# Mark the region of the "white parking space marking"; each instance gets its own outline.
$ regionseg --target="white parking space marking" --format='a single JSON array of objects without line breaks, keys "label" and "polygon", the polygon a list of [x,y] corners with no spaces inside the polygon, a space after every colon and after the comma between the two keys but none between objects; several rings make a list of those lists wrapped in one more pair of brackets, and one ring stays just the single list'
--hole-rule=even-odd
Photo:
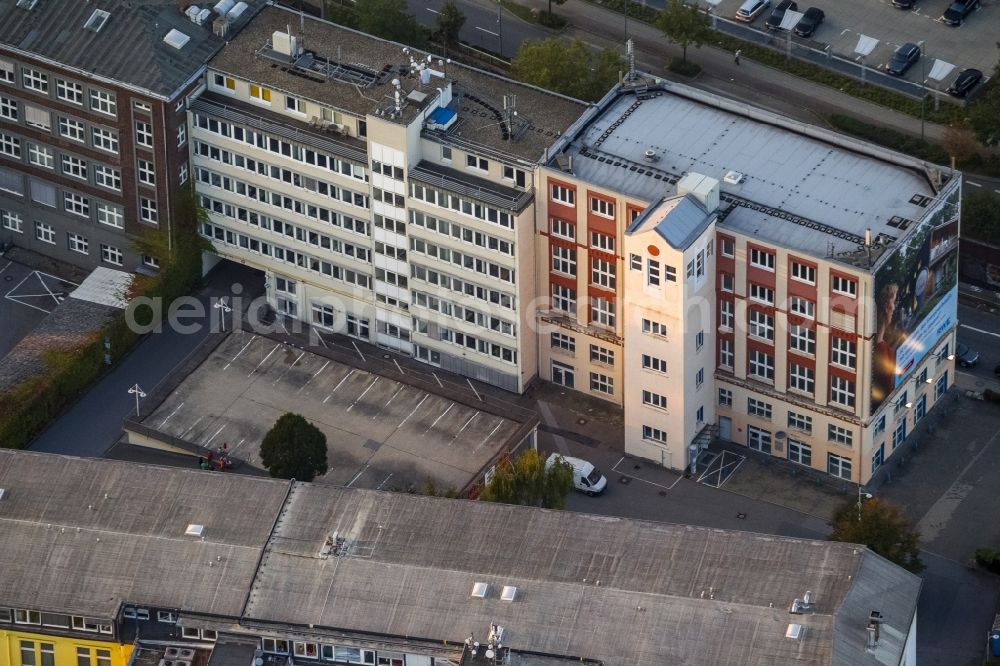
[{"label": "white parking space marking", "polygon": [[229,368],[231,364],[237,360],[242,353],[258,338],[252,337],[250,341],[242,348],[239,351],[223,368],[224,370]]},{"label": "white parking space marking", "polygon": [[166,424],[169,419],[175,415],[181,408],[185,404],[183,400],[171,413],[164,418],[159,427],[162,429]]},{"label": "white parking space marking", "polygon": [[366,463],[354,478],[348,483],[346,487],[351,487],[362,475],[366,470],[368,468],[368,464]]},{"label": "white parking space marking", "polygon": [[475,447],[474,451],[478,451],[482,446],[486,444],[499,429],[503,424],[503,419],[500,419],[496,426],[493,429],[482,441],[480,444]]},{"label": "white parking space marking", "polygon": [[297,364],[300,359],[307,353],[303,351],[293,362],[280,373],[272,383],[272,385],[276,384],[283,376],[286,373],[293,367]]},{"label": "white parking space marking", "polygon": [[425,431],[425,434],[430,431],[434,427],[435,427],[440,420],[453,408],[455,403],[451,403],[434,421]]},{"label": "white parking space marking", "polygon": [[314,379],[330,364],[329,359],[323,366],[312,375],[310,376],[309,380],[298,389],[296,393],[300,392]]},{"label": "white parking space marking", "polygon": [[455,441],[456,441],[458,437],[471,423],[481,412],[478,411],[470,417],[462,427],[455,435],[449,443],[449,445]]},{"label": "white parking space marking", "polygon": [[634,476],[616,468],[625,460],[624,455],[611,469],[615,472],[631,479],[637,480],[645,483],[651,485],[668,490],[672,490],[683,477],[679,476],[670,486],[663,485]]},{"label": "white parking space marking", "polygon": [[354,374],[355,370],[353,368],[349,373],[342,378],[327,397],[322,401],[325,405],[333,395],[341,386],[346,380]]},{"label": "white parking space marking", "polygon": [[8,261],[8,263],[1,269],[0,270],[0,274],[1,274],[7,270],[13,262],[12,261]]},{"label": "white parking space marking", "polygon": [[223,431],[226,426],[223,424],[206,442],[206,446],[212,442],[215,438],[217,436]]},{"label": "white parking space marking", "polygon": [[425,394],[421,400],[414,408],[399,424],[396,429],[398,430],[402,428],[402,427],[409,418],[413,416],[423,403],[425,401],[430,397],[430,394]]},{"label": "white parking space marking", "polygon": [[205,416],[199,416],[193,424],[180,435],[182,439],[187,433],[191,432],[204,417]]},{"label": "white parking space marking", "polygon": [[977,332],[978,333],[989,335],[1000,338],[1000,334],[994,332],[981,329],[977,328],[964,324],[960,324],[960,327]]},{"label": "white parking space marking", "polygon": [[360,394],[356,400],[350,405],[346,411],[350,411],[359,401],[363,399],[366,394],[373,388],[380,378],[377,377],[365,390],[362,394]]},{"label": "white parking space marking", "polygon": [[248,375],[248,377],[252,376],[263,363],[267,361],[267,360],[281,345],[280,343],[275,345],[275,346],[258,364]]},{"label": "white parking space marking", "polygon": [[372,420],[376,420],[380,416],[384,410],[388,408],[393,399],[401,393],[405,387],[401,385],[393,394],[381,409],[378,410],[374,416],[373,414]]},{"label": "white parking space marking", "polygon": [[971,186],[978,187],[982,187],[982,184],[971,181],[965,181],[966,184]]}]

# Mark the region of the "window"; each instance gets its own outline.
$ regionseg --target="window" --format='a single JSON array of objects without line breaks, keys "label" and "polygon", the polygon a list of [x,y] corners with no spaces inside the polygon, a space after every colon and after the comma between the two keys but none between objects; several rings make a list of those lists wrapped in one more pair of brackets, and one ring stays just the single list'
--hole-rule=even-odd
[{"label": "window", "polygon": [[696,388],[700,388],[700,387],[704,382],[704,369],[702,368],[695,373],[695,380]]},{"label": "window", "polygon": [[151,106],[147,103],[136,100],[133,103],[134,109],[141,112],[150,113],[151,111]]},{"label": "window", "polygon": [[110,650],[97,648],[95,649],[96,659],[96,666],[111,666],[111,654]]},{"label": "window", "polygon": [[574,388],[575,384],[575,371],[573,367],[556,361],[552,361],[552,382],[570,388]]},{"label": "window", "polygon": [[793,350],[806,354],[811,355],[815,354],[816,336],[815,331],[802,326],[791,326],[789,329],[789,347]]},{"label": "window", "polygon": [[686,278],[694,278],[695,272],[695,267],[694,260],[690,260],[692,261],[687,262],[685,270]]},{"label": "window", "polygon": [[805,466],[811,466],[811,447],[807,444],[789,439],[788,442],[787,456],[789,461]]},{"label": "window", "polygon": [[609,261],[592,256],[591,263],[591,280],[592,284],[608,289],[614,290],[616,286],[616,268],[614,260]]},{"label": "window", "polygon": [[567,240],[575,241],[575,224],[556,218],[551,218],[551,232],[553,236]]},{"label": "window", "polygon": [[157,611],[157,621],[163,623],[176,623],[176,614],[168,611]]},{"label": "window", "polygon": [[856,355],[856,342],[847,339],[833,336],[831,338],[831,363],[844,367],[853,369],[855,367]]},{"label": "window", "polygon": [[847,480],[851,480],[852,472],[852,464],[850,459],[830,453],[828,455],[828,473],[834,476]]},{"label": "window", "polygon": [[666,410],[667,406],[667,401],[666,396],[647,390],[642,390],[642,404],[659,409]]},{"label": "window", "polygon": [[110,204],[98,203],[96,207],[97,209],[97,216],[98,222],[104,224],[117,228],[123,228],[123,211],[118,207]]},{"label": "window", "polygon": [[489,161],[483,158],[471,154],[467,154],[466,159],[466,164],[468,168],[471,168],[486,172],[489,170]]},{"label": "window", "polygon": [[735,279],[733,275],[728,273],[722,273],[720,279],[720,286],[721,290],[730,293],[734,292],[735,283]]},{"label": "window", "polygon": [[184,626],[181,630],[182,637],[185,638],[197,640],[201,637],[199,629],[194,627],[188,627]]},{"label": "window", "polygon": [[615,207],[614,203],[606,200],[595,197],[591,197],[591,212],[604,217],[613,218],[615,213]]},{"label": "window", "polygon": [[112,116],[116,116],[116,99],[114,94],[91,89],[90,92],[90,106],[92,110],[101,113]]},{"label": "window", "polygon": [[720,310],[719,325],[721,328],[732,329],[734,325],[734,302],[729,300],[720,300],[719,304]]},{"label": "window", "polygon": [[721,254],[726,257],[734,258],[734,240],[726,237],[720,238]]},{"label": "window", "polygon": [[56,196],[56,187],[50,184],[40,181],[34,179],[30,179],[31,195],[32,201],[54,208],[57,206]]},{"label": "window", "polygon": [[590,375],[590,389],[593,391],[600,392],[609,395],[613,395],[613,379],[603,374],[591,372]]},{"label": "window", "polygon": [[676,267],[668,265],[664,265],[664,278],[667,282],[671,282],[676,283],[677,281]]},{"label": "window", "polygon": [[36,657],[34,643],[33,641],[23,640],[19,640],[21,661],[22,666],[36,666]]},{"label": "window", "polygon": [[334,660],[355,664],[375,664],[375,651],[349,647],[336,646],[334,650]]},{"label": "window", "polygon": [[571,353],[575,353],[575,340],[572,336],[560,333],[551,333],[550,338],[550,345],[552,349],[556,349]]},{"label": "window", "polygon": [[872,459],[872,474],[884,463],[884,443],[882,443],[874,453]]},{"label": "window", "polygon": [[85,128],[84,123],[67,118],[60,117],[58,121],[59,134],[64,137],[74,141],[81,142],[85,142]]},{"label": "window", "polygon": [[591,323],[613,328],[616,324],[615,307],[614,301],[608,299],[597,297],[591,297],[590,319]]},{"label": "window", "polygon": [[756,310],[750,310],[749,315],[749,334],[758,338],[770,341],[774,340],[774,318],[762,311]]},{"label": "window", "polygon": [[86,237],[73,233],[67,233],[68,246],[71,251],[77,252],[86,255],[89,251],[89,243]]},{"label": "window", "polygon": [[771,435],[770,431],[751,425],[747,427],[747,434],[748,446],[752,449],[765,453],[771,453]]},{"label": "window", "polygon": [[23,233],[22,219],[20,215],[4,210],[0,212],[0,221],[2,221],[2,229],[13,231],[17,233]]},{"label": "window", "polygon": [[795,390],[812,395],[814,392],[815,374],[814,369],[806,366],[795,363],[789,363],[789,389]]},{"label": "window", "polygon": [[18,113],[18,104],[16,100],[6,97],[0,96],[0,117],[17,122],[19,116]]},{"label": "window", "polygon": [[947,392],[948,384],[948,374],[946,370],[938,379],[935,384],[934,397],[935,401],[939,399]]},{"label": "window", "polygon": [[663,444],[667,444],[667,432],[663,430],[646,425],[642,425],[642,438],[647,441]]},{"label": "window", "polygon": [[629,255],[630,269],[634,271],[642,271],[642,257],[637,254],[632,253]]},{"label": "window", "polygon": [[72,177],[78,178],[83,180],[87,180],[87,162],[78,158],[64,154],[61,158],[62,168],[62,173]]},{"label": "window", "polygon": [[774,304],[774,291],[771,289],[758,284],[750,283],[750,298],[759,302],[770,304]]},{"label": "window", "polygon": [[770,271],[774,271],[775,261],[775,254],[756,248],[750,248],[750,262],[753,266]]},{"label": "window", "polygon": [[50,169],[54,169],[54,154],[52,149],[36,144],[29,144],[28,154],[30,163],[37,166]]},{"label": "window", "polygon": [[117,133],[113,131],[95,127],[96,128],[92,128],[93,147],[118,155],[119,145]]},{"label": "window", "polygon": [[643,318],[642,321],[642,332],[645,333],[662,337],[667,337],[667,328],[666,324]]},{"label": "window", "polygon": [[590,348],[590,359],[592,362],[596,362],[611,366],[613,366],[615,360],[614,355],[614,351],[591,343]]},{"label": "window", "polygon": [[22,81],[25,88],[39,92],[44,94],[48,94],[48,75],[33,69],[22,67]]},{"label": "window", "polygon": [[771,404],[752,398],[748,398],[747,413],[752,416],[756,416],[765,419],[770,420],[772,417],[772,408]]},{"label": "window", "polygon": [[297,287],[297,283],[293,280],[279,276],[275,278],[275,290],[278,292],[294,295],[296,294]]},{"label": "window", "polygon": [[187,140],[186,131],[186,124],[180,124],[177,129],[177,147],[180,148],[184,146]]},{"label": "window", "polygon": [[142,159],[137,159],[138,178],[141,183],[151,185],[155,185],[155,168],[153,163]]},{"label": "window", "polygon": [[788,413],[788,427],[797,430],[808,433],[812,433],[812,420],[811,416],[800,414],[790,411]]},{"label": "window", "polygon": [[611,253],[615,253],[615,240],[614,236],[597,232],[591,232],[591,247],[606,252]]},{"label": "window", "polygon": [[89,199],[80,195],[74,193],[66,192],[64,195],[64,208],[67,212],[78,215],[82,217],[89,217],[90,211],[90,206]]},{"label": "window", "polygon": [[51,129],[51,112],[46,109],[29,104],[24,104],[24,110],[25,120],[26,124],[43,130],[48,133]]},{"label": "window", "polygon": [[254,84],[250,84],[250,97],[259,102],[267,104],[270,104],[271,98],[271,91],[267,89]]},{"label": "window", "polygon": [[809,284],[815,284],[816,278],[816,271],[815,267],[795,261],[791,261],[791,271],[790,271],[792,279]]},{"label": "window", "polygon": [[667,360],[646,354],[642,354],[641,359],[642,369],[663,374],[667,374]]},{"label": "window", "polygon": [[312,302],[312,323],[327,328],[333,328],[335,321],[335,312],[334,307],[320,303]]},{"label": "window", "polygon": [[140,197],[140,219],[145,222],[156,224],[158,220],[157,202],[144,197]]},{"label": "window", "polygon": [[576,311],[576,290],[553,283],[552,288],[552,309],[575,315]]},{"label": "window", "polygon": [[849,278],[838,275],[831,275],[831,287],[834,292],[852,297],[856,297],[857,282]]},{"label": "window", "polygon": [[893,450],[904,443],[907,433],[906,430],[906,419],[902,418],[897,423],[894,429],[892,439]]},{"label": "window", "polygon": [[884,413],[874,424],[873,429],[873,437],[876,437],[881,434],[885,432],[886,424],[886,417]]},{"label": "window", "polygon": [[227,91],[231,92],[235,92],[236,84],[235,79],[216,73],[213,78],[214,84],[218,87],[223,88]]},{"label": "window", "polygon": [[55,244],[55,233],[54,228],[50,225],[35,221],[35,228],[36,232],[35,235],[36,239],[44,243]]},{"label": "window", "polygon": [[452,148],[445,146],[441,146],[441,157],[443,161],[449,162],[453,159],[452,152]]},{"label": "window", "polygon": [[15,609],[14,614],[14,620],[15,624],[22,624],[41,625],[41,615],[38,611],[19,609]]},{"label": "window", "polygon": [[853,407],[855,403],[855,382],[848,379],[836,376],[831,376],[830,387],[830,402],[843,407]]},{"label": "window", "polygon": [[773,357],[763,351],[755,350],[749,354],[749,374],[755,378],[769,381],[773,381],[774,377],[774,364]]},{"label": "window", "polygon": [[77,655],[77,666],[92,666],[91,656],[90,648],[81,647],[77,647],[76,651]]},{"label": "window", "polygon": [[551,187],[551,198],[553,201],[561,203],[568,206],[575,206],[575,194],[574,190],[558,185],[553,184]]},{"label": "window", "polygon": [[732,407],[733,395],[731,389],[720,388],[718,392],[718,405],[726,407]]},{"label": "window", "polygon": [[660,283],[660,264],[658,260],[651,259],[647,259],[646,284],[649,286],[658,286]]},{"label": "window", "polygon": [[733,340],[726,338],[721,338],[719,342],[719,365],[730,370],[734,368],[734,348]]},{"label": "window", "polygon": [[280,654],[288,654],[288,642],[285,640],[269,638],[262,638],[262,650],[265,652]]},{"label": "window", "polygon": [[301,114],[306,114],[306,105],[303,100],[290,96],[286,95],[285,100],[285,107],[286,111],[290,111]]},{"label": "window", "polygon": [[0,154],[2,154],[17,158],[20,158],[21,154],[21,143],[19,138],[2,133],[0,133]]},{"label": "window", "polygon": [[909,408],[908,390],[904,390],[898,397],[894,404],[894,416],[899,414],[902,411]]},{"label": "window", "polygon": [[552,252],[552,271],[563,274],[572,276],[576,276],[576,250],[577,249],[553,244],[551,248]]},{"label": "window", "polygon": [[158,258],[148,255],[142,255],[141,260],[143,265],[148,267],[157,269],[160,268],[160,264]]},{"label": "window", "polygon": [[698,331],[695,336],[695,347],[696,351],[701,349],[703,347],[705,338],[704,331]]},{"label": "window", "polygon": [[180,164],[178,178],[181,185],[186,183],[189,177],[189,169],[187,164]]},{"label": "window", "polygon": [[814,319],[815,304],[811,301],[800,297],[792,296],[789,303],[789,308],[792,313],[811,319]]},{"label": "window", "polygon": [[301,642],[297,641],[293,643],[294,656],[312,659],[317,659],[319,656],[318,644],[310,642]]},{"label": "window", "polygon": [[702,250],[697,253],[695,260],[696,267],[695,271],[696,273],[696,277],[701,277],[705,275],[705,254],[703,250]]},{"label": "window", "polygon": [[118,266],[123,266],[123,256],[122,251],[118,248],[104,244],[101,244],[101,257],[103,262]]},{"label": "window", "polygon": [[136,121],[135,126],[135,140],[137,145],[148,147],[153,147],[153,141],[152,124],[140,121]]},{"label": "window", "polygon": [[116,191],[121,191],[121,176],[119,171],[115,168],[99,165],[93,167],[95,179],[95,183],[99,186]]},{"label": "window", "polygon": [[526,175],[524,171],[510,166],[504,165],[503,168],[502,177],[505,179],[514,181],[515,185],[522,188],[526,186]]},{"label": "window", "polygon": [[15,83],[15,67],[14,63],[6,60],[0,60],[0,81],[11,83]]},{"label": "window", "polygon": [[843,427],[832,424],[828,424],[828,441],[847,446],[852,446],[853,438],[851,431]]},{"label": "window", "polygon": [[[53,643],[39,643],[39,650],[41,659],[40,662],[40,666],[55,666],[55,652]],[[110,666],[110,659],[106,664],[99,664],[99,666]]]}]

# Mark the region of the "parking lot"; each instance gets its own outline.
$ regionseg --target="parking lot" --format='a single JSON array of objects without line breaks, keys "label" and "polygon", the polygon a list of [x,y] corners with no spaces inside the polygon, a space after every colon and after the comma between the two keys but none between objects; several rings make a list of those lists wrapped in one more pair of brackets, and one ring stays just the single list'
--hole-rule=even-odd
[{"label": "parking lot", "polygon": [[0,301],[0,322],[4,322],[0,329],[0,359],[4,356],[75,288],[76,284],[30,267],[15,261],[0,257],[0,292],[4,296]]},{"label": "parking lot", "polygon": [[[991,3],[976,9],[958,28],[941,23],[940,18],[952,0],[918,0],[911,11],[893,7],[891,0],[803,0],[798,3],[798,11],[803,12],[812,5],[825,11],[825,19],[811,39],[792,37],[794,41],[822,52],[828,45],[833,54],[847,60],[861,62],[855,51],[862,35],[879,40],[877,45],[863,63],[876,71],[883,71],[897,48],[907,42],[922,43],[924,58],[910,67],[903,79],[917,85],[925,78],[929,90],[945,90],[963,68],[977,68],[989,77],[998,59],[997,32],[1000,10]],[[713,12],[727,21],[734,17],[743,0],[723,0]],[[929,78],[935,59],[954,65],[954,69],[939,82]],[[765,32],[764,22],[778,0],[771,0],[771,5],[750,24],[754,29]],[[770,36],[778,46],[784,43],[787,33],[779,32]]]}]

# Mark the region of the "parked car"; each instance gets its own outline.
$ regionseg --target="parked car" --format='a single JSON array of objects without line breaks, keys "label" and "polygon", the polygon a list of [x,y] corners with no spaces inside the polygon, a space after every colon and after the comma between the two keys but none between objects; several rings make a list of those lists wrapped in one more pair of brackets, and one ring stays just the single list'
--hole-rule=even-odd
[{"label": "parked car", "polygon": [[762,12],[770,6],[770,0],[745,0],[737,12],[735,18],[740,21],[749,23],[756,19]]},{"label": "parked car", "polygon": [[822,23],[825,17],[824,11],[816,7],[810,7],[804,12],[803,16],[797,24],[794,29],[795,34],[801,37],[811,37],[820,24]]},{"label": "parked car", "polygon": [[911,9],[916,5],[916,0],[892,0],[892,4],[896,7],[902,9]]},{"label": "parked car", "polygon": [[951,26],[958,26],[962,24],[967,16],[979,6],[981,0],[955,0],[944,13],[941,18],[944,23]]},{"label": "parked car", "polygon": [[961,367],[971,367],[979,363],[980,357],[979,352],[972,349],[962,343],[957,343],[955,352],[956,360]]},{"label": "parked car", "polygon": [[792,0],[782,0],[772,11],[765,22],[766,29],[779,29],[787,10],[797,11],[797,4]]},{"label": "parked car", "polygon": [[919,46],[913,43],[905,43],[896,50],[891,59],[887,65],[886,69],[889,74],[897,76],[903,76],[910,67],[920,59],[921,55],[921,50]]},{"label": "parked car", "polygon": [[983,73],[979,69],[970,68],[961,71],[957,78],[947,90],[950,95],[961,98],[965,97],[975,86],[979,84],[983,77]]},{"label": "parked car", "polygon": [[595,467],[592,463],[582,459],[554,453],[545,461],[546,470],[558,462],[568,463],[572,468],[575,489],[590,496],[599,495],[604,491],[607,485],[606,479]]}]

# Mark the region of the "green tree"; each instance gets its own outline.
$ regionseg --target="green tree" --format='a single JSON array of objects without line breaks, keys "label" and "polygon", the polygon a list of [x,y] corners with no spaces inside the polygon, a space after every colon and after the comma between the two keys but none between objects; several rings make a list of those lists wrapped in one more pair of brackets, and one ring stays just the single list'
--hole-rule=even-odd
[{"label": "green tree", "polygon": [[535,449],[527,449],[515,458],[505,458],[497,464],[495,473],[489,483],[480,492],[479,499],[485,501],[560,509],[564,509],[567,496],[573,489],[573,469],[568,463],[560,462],[546,468],[545,461]]},{"label": "green tree", "polygon": [[596,53],[590,50],[584,42],[577,37],[568,44],[558,38],[524,41],[512,63],[512,72],[515,77],[525,82],[585,101],[597,101],[617,82],[619,74],[625,67],[625,61],[614,51],[608,48]]},{"label": "green tree", "polygon": [[707,16],[700,12],[696,6],[686,4],[680,0],[670,0],[658,17],[656,22],[656,26],[668,40],[682,46],[682,60],[686,63],[686,53],[689,45],[699,48],[703,44],[711,39],[713,34]]},{"label": "green tree", "polygon": [[565,4],[566,0],[548,0],[548,7],[547,12],[550,17],[552,14],[552,6],[553,2],[560,6]]},{"label": "green tree", "polygon": [[460,31],[466,21],[466,17],[459,9],[453,0],[447,0],[442,6],[436,17],[436,31],[438,40],[444,45],[447,54],[447,49],[458,44]]},{"label": "green tree", "polygon": [[834,541],[864,544],[876,553],[914,573],[918,573],[925,568],[919,557],[919,543],[920,535],[901,511],[895,506],[879,498],[867,499],[861,504],[860,511],[856,500],[847,501],[835,514],[832,522],[833,532],[829,538]]},{"label": "green tree", "polygon": [[386,39],[420,47],[424,46],[426,42],[426,36],[424,30],[417,22],[414,16],[408,13],[406,0],[357,0],[356,9],[359,30]]},{"label": "green tree", "polygon": [[982,189],[977,189],[968,194],[963,200],[961,230],[963,236],[974,238],[993,244],[1000,244],[1000,200],[989,191]]},{"label": "green tree", "polygon": [[[997,82],[997,78],[1000,74],[1000,61],[994,68],[993,78],[984,92],[976,102],[970,107],[969,120],[970,126],[975,132],[979,140],[986,145],[995,145],[1000,143],[1000,86]],[[1000,41],[996,45],[1000,49]]]},{"label": "green tree", "polygon": [[281,416],[263,439],[260,449],[262,463],[269,471],[272,477],[305,481],[312,481],[316,476],[327,473],[327,454],[326,437],[318,428],[310,423],[301,415],[289,412]]}]

